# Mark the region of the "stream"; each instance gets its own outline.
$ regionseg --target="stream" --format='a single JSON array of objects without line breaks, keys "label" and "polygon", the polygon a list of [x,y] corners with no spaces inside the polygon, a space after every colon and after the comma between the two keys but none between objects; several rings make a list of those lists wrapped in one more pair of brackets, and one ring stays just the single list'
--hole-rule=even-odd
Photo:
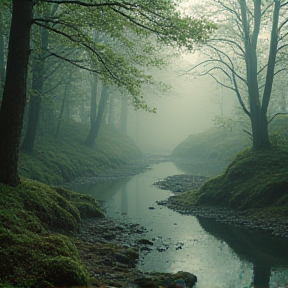
[{"label": "stream", "polygon": [[[151,170],[123,179],[103,181],[92,184],[79,185],[73,189],[80,192],[89,194],[101,202],[107,217],[127,222],[137,223],[146,228],[145,238],[154,243],[141,252],[137,268],[144,273],[153,271],[168,272],[186,271],[194,274],[198,277],[197,288],[253,287],[257,288],[288,287],[288,241],[283,238],[272,237],[263,232],[242,229],[216,222],[210,219],[178,214],[164,206],[157,205],[155,201],[161,201],[173,194],[169,191],[161,190],[152,184],[169,176],[186,173],[195,173],[195,167],[191,167],[189,172],[189,164],[183,165],[168,162],[162,162],[152,166]],[[215,176],[220,171],[209,171],[207,176]]]}]

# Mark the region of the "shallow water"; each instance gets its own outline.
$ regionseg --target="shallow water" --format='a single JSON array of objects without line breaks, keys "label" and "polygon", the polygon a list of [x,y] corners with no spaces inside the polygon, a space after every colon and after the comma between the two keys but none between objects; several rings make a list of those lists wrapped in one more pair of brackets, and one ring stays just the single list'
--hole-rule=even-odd
[{"label": "shallow water", "polygon": [[254,231],[244,230],[218,223],[212,220],[181,215],[162,206],[157,206],[156,201],[163,200],[170,196],[171,192],[158,189],[152,184],[170,175],[187,173],[187,164],[182,171],[181,165],[176,165],[170,162],[153,165],[151,170],[124,180],[109,181],[78,187],[82,192],[87,193],[102,201],[106,211],[106,215],[110,217],[138,223],[145,227],[147,231],[145,238],[153,240],[154,244],[150,252],[141,252],[138,267],[143,272],[159,271],[164,272],[176,272],[181,270],[193,273],[198,276],[197,288],[251,287],[254,278],[256,288],[281,287],[288,283],[288,243],[286,239],[268,237],[268,235]]}]

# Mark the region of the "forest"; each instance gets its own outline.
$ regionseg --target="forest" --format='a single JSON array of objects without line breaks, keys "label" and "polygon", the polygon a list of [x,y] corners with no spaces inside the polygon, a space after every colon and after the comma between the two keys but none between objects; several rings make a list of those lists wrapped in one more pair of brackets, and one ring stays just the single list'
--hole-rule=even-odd
[{"label": "forest", "polygon": [[282,0],[158,0],[113,1],[109,0],[0,0],[0,263],[0,288],[63,287],[191,287],[195,285],[199,288],[226,287],[288,287],[288,252],[286,239],[288,235],[288,99],[287,91],[288,29],[288,1]]}]

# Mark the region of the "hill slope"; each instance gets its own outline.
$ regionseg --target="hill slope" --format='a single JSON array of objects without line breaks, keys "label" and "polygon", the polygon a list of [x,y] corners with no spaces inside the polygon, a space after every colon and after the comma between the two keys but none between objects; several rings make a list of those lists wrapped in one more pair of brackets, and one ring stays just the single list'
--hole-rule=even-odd
[{"label": "hill slope", "polygon": [[88,132],[89,127],[75,122],[63,123],[62,132],[57,139],[52,135],[45,135],[45,137],[38,136],[35,145],[34,152],[30,153],[21,152],[19,158],[19,172],[21,176],[49,184],[59,184],[73,179],[80,176],[92,176],[104,171],[109,168],[113,168],[124,164],[129,160],[141,155],[140,151],[131,139],[122,134],[112,127],[105,125],[100,131],[99,137],[96,140],[96,144],[94,149],[84,146],[84,140]]}]

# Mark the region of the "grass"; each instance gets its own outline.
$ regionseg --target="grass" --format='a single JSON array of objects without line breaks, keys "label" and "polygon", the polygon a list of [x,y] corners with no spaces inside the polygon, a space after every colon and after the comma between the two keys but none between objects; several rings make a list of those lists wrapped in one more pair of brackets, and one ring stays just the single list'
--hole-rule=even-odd
[{"label": "grass", "polygon": [[132,140],[120,133],[112,127],[104,125],[100,131],[100,135],[96,140],[95,148],[92,149],[84,146],[84,140],[87,135],[89,127],[75,122],[63,122],[62,132],[57,139],[52,135],[45,135],[45,137],[38,136],[35,144],[34,151],[30,153],[21,152],[19,156],[19,162],[18,167],[20,175],[24,177],[36,180],[49,184],[57,184],[72,180],[80,176],[92,176],[105,170],[125,164],[129,159],[139,157],[141,153]]}]

